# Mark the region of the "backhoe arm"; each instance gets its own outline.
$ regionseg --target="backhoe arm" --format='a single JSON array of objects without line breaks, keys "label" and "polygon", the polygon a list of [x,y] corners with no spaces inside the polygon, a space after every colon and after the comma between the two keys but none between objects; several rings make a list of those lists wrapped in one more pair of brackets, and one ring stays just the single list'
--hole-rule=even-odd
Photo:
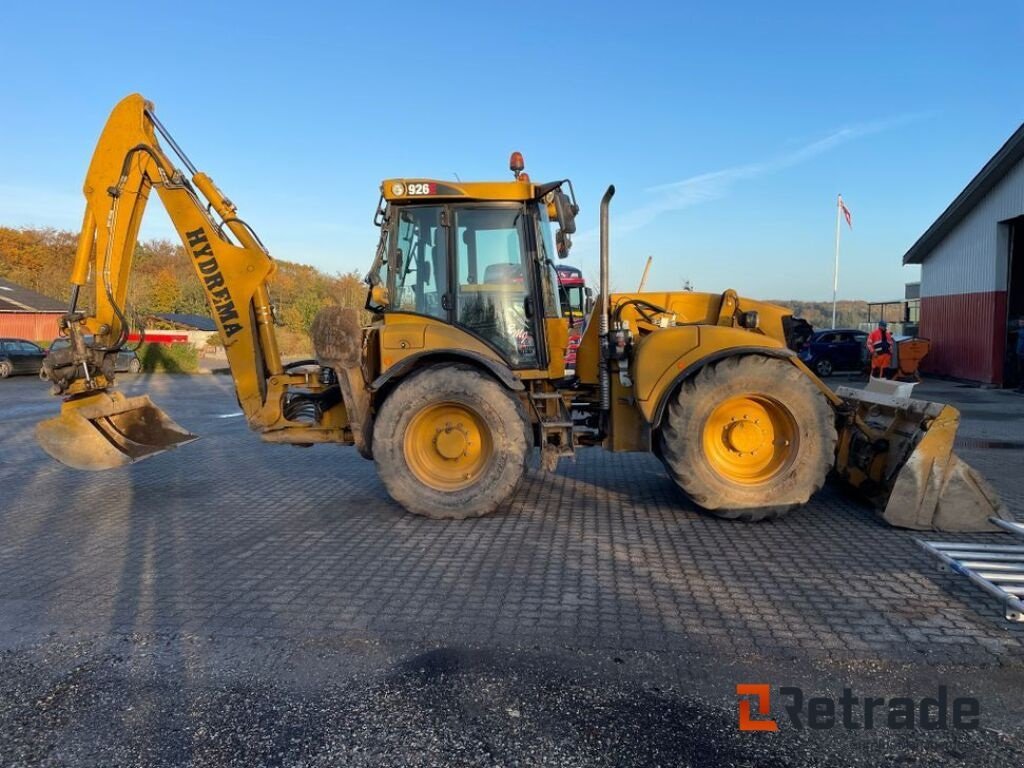
[{"label": "backhoe arm", "polygon": [[[268,283],[276,265],[251,228],[236,215],[236,208],[207,175],[194,167],[154,115],[153,105],[136,93],[122,100],[113,110],[97,144],[84,184],[86,210],[71,275],[72,291],[68,314],[61,319],[61,332],[71,337],[70,347],[53,352],[44,363],[44,373],[65,400],[60,417],[40,424],[36,434],[46,452],[68,465],[91,469],[107,468],[152,455],[169,446],[193,439],[144,397],[130,399],[110,390],[116,353],[128,340],[130,325],[125,306],[137,237],[150,192],[155,189],[180,237],[202,287],[224,343],[239,402],[250,426],[272,441],[302,443],[351,441],[337,389],[316,370],[294,371],[283,367],[275,335]],[[79,311],[79,301],[91,280],[96,294],[90,313]],[[158,133],[186,167],[188,176],[178,169],[158,143]],[[307,416],[316,413],[315,424]]]},{"label": "backhoe arm", "polygon": [[[54,359],[49,367],[56,387],[62,394],[75,395],[105,389],[111,381],[109,360],[128,339],[129,323],[124,306],[138,233],[151,190],[155,189],[183,243],[200,280],[224,343],[242,409],[255,426],[266,426],[281,416],[279,407],[267,412],[267,378],[284,373],[274,333],[267,281],[274,271],[274,263],[250,228],[236,216],[236,208],[205,173],[196,170],[157,121],[152,105],[136,94],[121,101],[113,111],[99,139],[84,184],[86,208],[71,277],[73,299],[63,326],[75,341],[65,359]],[[89,316],[78,312],[79,295],[92,274],[95,291],[94,311]],[[157,142],[158,131],[187,166],[189,179],[177,168]],[[94,336],[93,347],[84,350],[83,331]]]}]

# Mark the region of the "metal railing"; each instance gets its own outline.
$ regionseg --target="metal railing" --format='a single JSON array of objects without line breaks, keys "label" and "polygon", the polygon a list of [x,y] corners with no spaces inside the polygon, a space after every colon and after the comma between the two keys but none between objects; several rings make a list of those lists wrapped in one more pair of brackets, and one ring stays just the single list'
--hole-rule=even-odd
[{"label": "metal railing", "polygon": [[[967,542],[927,541],[915,538],[916,543],[940,561],[940,569],[951,571],[965,576],[974,584],[999,600],[1003,606],[1005,618],[1009,621],[1024,623],[1024,544],[986,544]],[[1024,539],[1024,524],[990,517],[992,523]]]}]

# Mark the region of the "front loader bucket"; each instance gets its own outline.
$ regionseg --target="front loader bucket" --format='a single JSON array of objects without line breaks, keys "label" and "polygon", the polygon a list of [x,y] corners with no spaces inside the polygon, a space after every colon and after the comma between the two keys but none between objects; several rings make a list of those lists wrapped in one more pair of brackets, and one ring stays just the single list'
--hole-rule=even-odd
[{"label": "front loader bucket", "polygon": [[918,530],[965,532],[999,531],[987,519],[993,516],[1009,520],[1014,519],[991,486],[972,468],[952,451],[959,424],[959,412],[952,406],[909,398],[910,385],[899,385],[883,380],[873,380],[865,390],[842,387],[836,391],[853,413],[852,422],[842,431],[836,465],[837,472],[873,500],[884,520],[894,526]]},{"label": "front loader bucket", "polygon": [[72,468],[84,470],[103,470],[124,466],[198,439],[168,417],[144,395],[130,398],[118,393],[103,392],[65,401],[59,416],[40,423],[36,426],[36,437],[39,444],[51,457]]}]

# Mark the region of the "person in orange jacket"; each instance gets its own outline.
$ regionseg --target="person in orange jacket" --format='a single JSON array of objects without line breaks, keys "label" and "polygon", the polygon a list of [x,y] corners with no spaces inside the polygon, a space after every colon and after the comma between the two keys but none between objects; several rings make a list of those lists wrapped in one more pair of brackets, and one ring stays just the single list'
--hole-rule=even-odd
[{"label": "person in orange jacket", "polygon": [[884,378],[887,369],[891,367],[894,341],[892,336],[887,329],[887,324],[884,320],[880,320],[876,329],[870,333],[866,342],[871,361],[871,376],[875,378],[877,369],[877,377]]}]

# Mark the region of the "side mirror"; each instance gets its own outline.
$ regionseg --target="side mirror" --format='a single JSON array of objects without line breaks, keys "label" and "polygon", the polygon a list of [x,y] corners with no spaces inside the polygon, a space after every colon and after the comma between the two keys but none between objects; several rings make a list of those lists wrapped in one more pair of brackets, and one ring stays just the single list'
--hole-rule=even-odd
[{"label": "side mirror", "polygon": [[570,235],[576,233],[575,216],[575,209],[567,195],[560,188],[553,191],[553,202],[555,207],[556,217],[560,230],[566,234]]},{"label": "side mirror", "polygon": [[556,244],[557,256],[563,259],[567,257],[571,248],[571,235],[576,232],[575,216],[577,210],[568,196],[560,188],[552,191],[552,197],[551,202],[559,228],[556,234]]},{"label": "side mirror", "polygon": [[365,305],[366,310],[376,313],[382,312],[390,306],[390,300],[386,286],[382,284],[375,284],[369,288]]},{"label": "side mirror", "polygon": [[572,244],[570,236],[560,229],[556,233],[556,249],[558,258],[563,259],[568,257]]}]

